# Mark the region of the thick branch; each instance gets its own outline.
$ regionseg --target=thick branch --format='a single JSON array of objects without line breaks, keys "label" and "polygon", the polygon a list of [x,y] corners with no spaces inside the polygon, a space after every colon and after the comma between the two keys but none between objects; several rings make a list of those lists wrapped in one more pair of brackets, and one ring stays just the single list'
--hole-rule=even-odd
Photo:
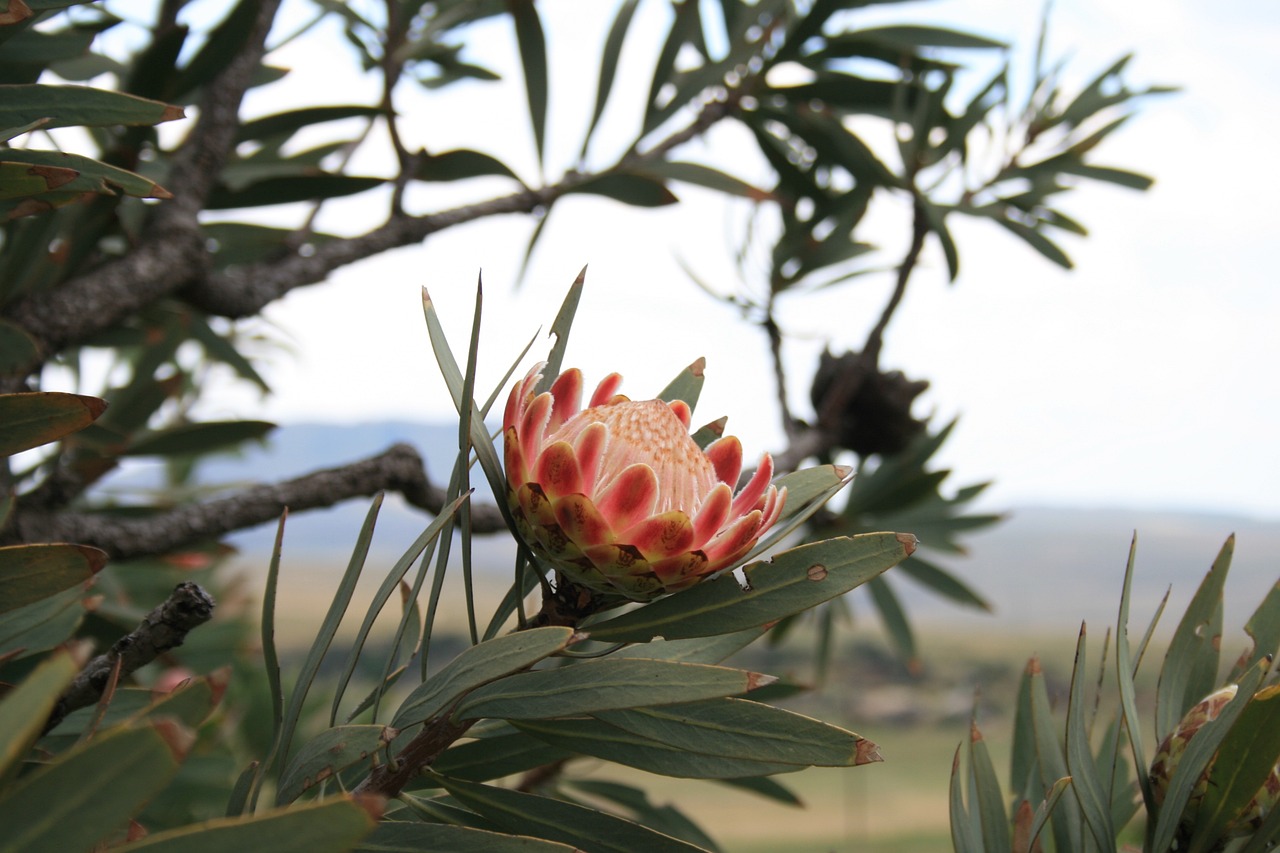
[{"label": "thick branch", "polygon": [[119,664],[119,677],[127,676],[165,652],[182,645],[188,633],[211,618],[215,607],[213,598],[195,583],[185,582],[178,585],[168,599],[151,611],[133,631],[117,641],[108,652],[93,659],[77,676],[56,703],[44,728],[45,733],[52,730],[71,712],[96,702],[109,682],[114,668]]},{"label": "thick branch", "polygon": [[[332,506],[340,501],[386,490],[398,491],[411,505],[437,514],[446,503],[445,490],[430,483],[419,453],[407,444],[397,444],[378,456],[344,466],[324,470],[278,484],[257,486],[221,499],[179,507],[167,512],[142,518],[125,518],[106,514],[36,511],[17,509],[7,534],[17,541],[70,541],[96,546],[117,559],[164,554],[190,543],[276,520],[286,507],[293,511]],[[506,529],[499,510],[491,505],[472,506],[472,529],[479,534]]]}]

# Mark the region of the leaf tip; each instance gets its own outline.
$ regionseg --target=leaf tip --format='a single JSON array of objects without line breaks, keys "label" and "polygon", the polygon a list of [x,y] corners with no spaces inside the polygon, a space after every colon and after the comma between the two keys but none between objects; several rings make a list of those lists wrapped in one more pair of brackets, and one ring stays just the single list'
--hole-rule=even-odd
[{"label": "leaf tip", "polygon": [[905,550],[905,555],[909,557],[914,553],[918,545],[918,540],[913,534],[905,533],[896,533],[895,537]]}]

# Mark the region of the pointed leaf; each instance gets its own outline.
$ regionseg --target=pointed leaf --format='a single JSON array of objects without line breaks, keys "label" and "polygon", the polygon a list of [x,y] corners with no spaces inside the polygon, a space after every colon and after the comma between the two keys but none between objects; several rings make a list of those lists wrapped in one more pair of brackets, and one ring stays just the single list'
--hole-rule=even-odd
[{"label": "pointed leaf", "polygon": [[157,833],[127,845],[121,849],[143,853],[225,853],[229,851],[269,850],[273,853],[345,853],[374,829],[376,821],[363,804],[347,798],[331,798],[323,801],[270,811],[247,817],[220,818]]},{"label": "pointed leaf", "polygon": [[725,667],[660,660],[605,658],[563,667],[514,674],[474,690],[460,704],[454,716],[460,720],[489,717],[507,719],[539,719],[575,716],[606,710],[687,702],[748,692],[773,680],[757,673]]},{"label": "pointed leaf", "polygon": [[177,770],[180,758],[173,744],[181,727],[171,724],[115,728],[59,756],[54,762],[29,773],[0,796],[0,826],[6,827],[0,846],[5,853],[42,850],[53,851],[89,850],[123,828],[130,817],[166,786]]},{"label": "pointed leaf", "polygon": [[675,639],[715,635],[763,625],[810,608],[853,589],[905,559],[915,548],[915,539],[908,534],[878,533],[832,539],[793,548],[768,560],[752,563],[743,570],[749,587],[744,590],[730,573],[587,628],[593,640],[646,642],[656,637]]},{"label": "pointed leaf", "polygon": [[0,127],[16,127],[44,119],[43,129],[76,126],[152,125],[185,117],[183,110],[178,107],[118,92],[84,86],[64,85],[21,84],[17,85],[0,85]]},{"label": "pointed leaf", "polygon": [[1077,645],[1076,658],[1068,701],[1066,740],[1066,760],[1084,819],[1099,850],[1115,851],[1115,834],[1103,782],[1091,751],[1085,717],[1085,650],[1086,634],[1082,625]]},{"label": "pointed leaf", "polygon": [[806,766],[856,766],[882,760],[876,745],[856,734],[808,717],[760,703],[738,698],[725,698],[692,703],[597,712],[593,716],[616,727],[685,751],[709,755]]},{"label": "pointed leaf", "polygon": [[60,652],[43,661],[0,701],[0,790],[5,790],[5,783],[16,775],[22,759],[41,734],[44,724],[62,692],[71,682],[80,668],[68,653]]},{"label": "pointed leaf", "polygon": [[539,164],[544,158],[546,114],[549,86],[545,37],[541,20],[533,0],[507,0],[507,8],[513,19],[524,76],[526,93]]},{"label": "pointed leaf", "polygon": [[86,582],[105,566],[108,558],[104,551],[88,546],[65,544],[39,544],[0,547],[0,613],[5,613],[39,601]]},{"label": "pointed leaf", "polygon": [[378,725],[350,725],[326,729],[301,747],[281,776],[278,786],[277,803],[284,805],[292,802],[304,792],[345,769],[367,761],[396,737],[397,730]]},{"label": "pointed leaf", "polygon": [[144,456],[149,455],[168,456],[200,453],[233,446],[248,441],[261,439],[275,429],[275,424],[261,421],[211,421],[182,425],[155,432],[140,438],[120,454],[126,456]]},{"label": "pointed leaf", "polygon": [[22,451],[49,443],[84,428],[98,418],[106,408],[107,403],[99,398],[59,392],[34,392],[0,395],[0,455],[10,456]]},{"label": "pointed leaf", "polygon": [[594,717],[565,720],[522,720],[511,723],[517,728],[566,751],[592,756],[652,773],[680,778],[719,779],[755,777],[798,771],[801,765],[695,753],[618,728]]},{"label": "pointed leaf", "polygon": [[675,204],[678,200],[661,179],[633,173],[609,173],[574,185],[567,193],[580,193],[600,195],[629,205],[641,207],[655,207]]},{"label": "pointed leaf", "polygon": [[437,716],[465,694],[486,683],[526,668],[551,655],[568,647],[576,638],[571,627],[549,626],[518,632],[489,640],[467,649],[407,696],[395,716],[392,725],[399,729]]},{"label": "pointed leaf", "polygon": [[1157,689],[1155,741],[1161,742],[1175,727],[1189,708],[1213,691],[1216,685],[1223,620],[1223,591],[1234,548],[1234,535],[1226,541],[1188,606],[1173,635],[1162,666]]},{"label": "pointed leaf", "polygon": [[692,853],[703,849],[609,814],[559,800],[511,790],[447,779],[441,779],[448,791],[464,805],[511,832],[528,834],[581,847],[596,853]]}]

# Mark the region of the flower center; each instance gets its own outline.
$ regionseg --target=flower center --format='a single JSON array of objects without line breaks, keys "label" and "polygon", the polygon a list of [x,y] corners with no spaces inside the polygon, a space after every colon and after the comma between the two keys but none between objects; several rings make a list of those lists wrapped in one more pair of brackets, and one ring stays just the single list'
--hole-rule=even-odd
[{"label": "flower center", "polygon": [[565,440],[570,442],[590,424],[600,422],[607,428],[608,436],[594,482],[586,485],[591,496],[599,494],[626,468],[637,463],[647,465],[654,471],[659,487],[656,511],[682,510],[691,516],[696,512],[705,496],[718,483],[714,467],[690,436],[685,425],[662,400],[622,401],[581,411],[563,424],[546,442]]}]

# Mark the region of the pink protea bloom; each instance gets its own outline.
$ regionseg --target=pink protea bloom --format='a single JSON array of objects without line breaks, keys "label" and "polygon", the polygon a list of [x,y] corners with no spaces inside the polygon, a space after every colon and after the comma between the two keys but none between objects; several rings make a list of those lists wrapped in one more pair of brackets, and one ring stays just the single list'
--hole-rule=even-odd
[{"label": "pink protea bloom", "polygon": [[522,538],[537,553],[577,583],[597,591],[619,593],[635,600],[646,600],[693,585],[701,579],[740,561],[779,517],[787,494],[772,484],[773,462],[766,453],[751,479],[734,495],[742,467],[742,445],[735,436],[723,436],[701,450],[689,433],[691,413],[685,402],[634,401],[616,393],[622,378],[613,373],[600,382],[586,409],[581,408],[583,377],[577,368],[563,372],[546,393],[534,394],[544,365],[539,364],[512,390],[504,413],[504,443],[509,505]]}]

